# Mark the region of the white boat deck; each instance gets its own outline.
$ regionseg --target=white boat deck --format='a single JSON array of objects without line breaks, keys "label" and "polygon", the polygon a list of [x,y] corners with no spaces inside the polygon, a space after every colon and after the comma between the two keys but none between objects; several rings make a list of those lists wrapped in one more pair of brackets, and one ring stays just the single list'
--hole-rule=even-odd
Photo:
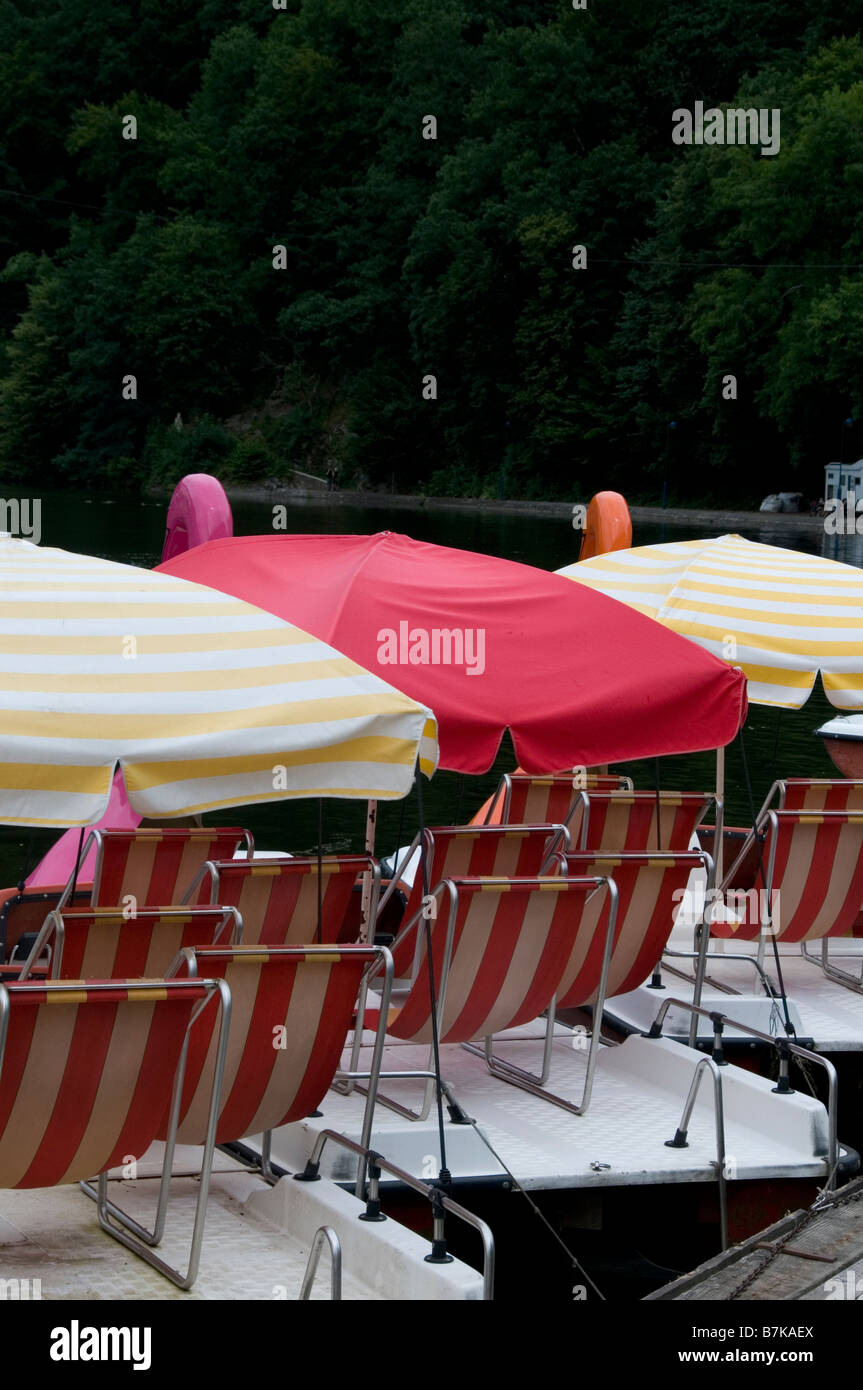
[{"label": "white boat deck", "polygon": [[[453,1044],[441,1048],[442,1072],[464,1110],[479,1128],[451,1123],[445,1108],[447,1163],[455,1178],[505,1181],[511,1173],[525,1189],[593,1188],[716,1180],[716,1139],[712,1084],[705,1074],[689,1131],[689,1147],[667,1148],[678,1127],[692,1076],[701,1055],[672,1041],[630,1038],[621,1047],[602,1047],[589,1112],[579,1117],[489,1074],[483,1059]],[[735,1066],[722,1069],[728,1175],[738,1178],[824,1177],[827,1124],[825,1107],[806,1095],[778,1096],[771,1091],[773,1083]],[[435,1112],[427,1121],[413,1122],[378,1104],[371,1146],[411,1174],[426,1180],[437,1176],[440,1160]],[[293,1172],[302,1168],[321,1129],[333,1129],[359,1141],[364,1099],[330,1091],[321,1106],[322,1115],[275,1132],[272,1161]],[[565,1098],[579,1100],[586,1065],[584,1035],[557,1025],[549,1087]],[[538,1071],[542,1053],[542,1024],[538,1021],[505,1035],[497,1050],[504,1059]],[[385,1049],[384,1071],[427,1067],[427,1049],[392,1041]],[[342,1183],[351,1181],[356,1160],[346,1151],[327,1145],[321,1171]],[[415,1109],[419,1104],[422,1082],[382,1082],[382,1091]],[[485,1134],[505,1167],[493,1155],[480,1134]]]},{"label": "white boat deck", "polygon": [[[94,1204],[76,1187],[0,1192],[0,1270],[5,1296],[38,1279],[42,1299],[297,1299],[315,1231],[326,1223],[337,1229],[344,1250],[344,1299],[476,1299],[482,1296],[482,1277],[464,1264],[432,1267],[425,1262],[429,1242],[390,1219],[378,1225],[357,1220],[362,1207],[345,1187],[355,1176],[355,1158],[331,1142],[324,1151],[320,1183],[298,1183],[289,1175],[272,1188],[225,1155],[217,1155],[199,1277],[190,1294],[179,1290],[99,1229]],[[717,1183],[716,1144],[712,1089],[707,1075],[695,1108],[686,1149],[665,1147],[677,1129],[698,1054],[674,1042],[635,1037],[618,1047],[602,1047],[590,1110],[581,1118],[489,1075],[483,1059],[453,1045],[442,1048],[443,1073],[467,1113],[475,1119],[505,1164],[496,1161],[476,1127],[446,1121],[447,1160],[455,1180],[507,1181],[510,1172],[525,1189],[589,1189],[696,1182]],[[806,1095],[774,1096],[770,1082],[732,1065],[722,1070],[728,1180],[826,1177],[826,1111]],[[359,1140],[365,1099],[328,1092],[319,1115],[275,1132],[272,1160],[293,1173],[302,1169],[321,1130],[331,1129]],[[436,1178],[440,1163],[436,1118],[414,1124],[379,1105],[371,1144],[388,1159],[421,1179]],[[176,1158],[167,1234],[160,1253],[174,1265],[184,1262],[197,1194],[198,1151],[179,1149]],[[585,1068],[584,1035],[557,1025],[550,1084],[562,1095],[579,1097]],[[111,1196],[141,1221],[151,1216],[155,1205],[159,1154],[157,1150],[140,1161],[137,1179],[111,1183]],[[539,1020],[504,1037],[499,1046],[502,1056],[535,1069],[542,1054],[542,1027]],[[426,1067],[426,1050],[395,1042],[386,1047],[385,1067]],[[422,1082],[383,1083],[404,1102],[418,1102]],[[322,1253],[313,1297],[329,1298],[329,1254]],[[455,1196],[470,1210],[470,1186],[460,1185]]]},{"label": "white boat deck", "polygon": [[[425,1264],[429,1243],[390,1219],[378,1225],[357,1221],[363,1205],[331,1183],[301,1184],[286,1177],[274,1189],[224,1155],[217,1155],[210,1196],[199,1276],[191,1291],[182,1291],[99,1228],[95,1205],[76,1185],[47,1189],[26,1189],[0,1192],[0,1299],[38,1297],[44,1300],[186,1299],[201,1300],[297,1300],[315,1232],[320,1225],[330,1224],[340,1236],[343,1258],[342,1298],[362,1301],[392,1299],[476,1299],[482,1296],[482,1278],[458,1260],[445,1267]],[[200,1150],[178,1150],[166,1234],[158,1253],[175,1266],[185,1267],[198,1192],[197,1179],[179,1174],[199,1168]],[[137,1181],[111,1182],[109,1195],[140,1221],[151,1219],[155,1207],[159,1152],[140,1162]],[[330,1298],[330,1256],[325,1246],[311,1293],[313,1300]]]},{"label": "white boat deck", "polygon": [[[791,1019],[801,1039],[812,1039],[814,1050],[824,1053],[863,1051],[863,993],[828,978],[820,967],[820,941],[808,947],[816,960],[804,959],[798,945],[779,945],[779,955]],[[782,1008],[770,1002],[752,965],[727,958],[728,951],[755,957],[758,946],[747,942],[711,942],[711,947],[702,1007],[718,1011],[767,1033],[784,1036]],[[649,1029],[665,998],[676,997],[688,1002],[694,997],[693,981],[663,968],[663,991],[648,988],[648,982],[631,993],[607,1001],[606,1018],[641,1032]],[[863,965],[863,940],[844,940],[830,944],[830,960],[840,968],[858,976]],[[690,1018],[684,1011],[671,1010],[664,1031],[670,1036],[687,1036]],[[692,929],[674,929],[668,946],[676,950],[692,951]],[[774,988],[779,988],[772,945],[768,941],[763,966]],[[670,957],[666,962],[684,975],[694,974],[694,961]],[[700,1019],[699,1038],[712,1037],[710,1022]],[[729,1038],[740,1037],[730,1027],[725,1034]],[[735,992],[727,993],[711,982],[716,982]]]}]

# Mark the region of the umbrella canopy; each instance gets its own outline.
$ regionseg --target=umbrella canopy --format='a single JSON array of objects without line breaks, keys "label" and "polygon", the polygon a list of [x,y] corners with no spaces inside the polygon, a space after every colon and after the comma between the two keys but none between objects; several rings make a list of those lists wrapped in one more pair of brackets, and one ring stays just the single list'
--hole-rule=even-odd
[{"label": "umbrella canopy", "polygon": [[750,702],[800,708],[809,697],[819,672],[829,700],[840,709],[863,709],[863,571],[853,566],[724,534],[719,538],[662,544],[609,553],[559,569],[558,574],[620,600],[727,661],[744,668]]},{"label": "umbrella canopy", "polygon": [[432,705],[438,718],[442,768],[480,774],[491,767],[505,729],[510,728],[520,765],[529,772],[718,747],[731,741],[745,716],[745,678],[615,601],[580,590],[543,570],[493,557],[419,542],[395,533],[371,536],[270,535],[215,540],[160,565],[163,572],[209,584],[291,619],[392,680],[409,694]]},{"label": "umbrella canopy", "polygon": [[404,796],[412,785],[417,757],[427,775],[435,769],[437,753],[435,720],[427,709],[314,637],[248,604],[169,576],[0,536],[0,822],[63,827],[92,823],[106,811],[116,765],[120,763],[132,809],[146,817],[173,817],[221,807],[307,796],[391,799]]}]

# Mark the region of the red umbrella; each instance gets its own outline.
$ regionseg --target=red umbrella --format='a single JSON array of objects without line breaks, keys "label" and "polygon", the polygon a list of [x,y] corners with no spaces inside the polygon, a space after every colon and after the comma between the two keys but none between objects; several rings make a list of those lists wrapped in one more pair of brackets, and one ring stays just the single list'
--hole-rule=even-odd
[{"label": "red umbrella", "polygon": [[267,535],[214,540],[161,564],[159,570],[214,587],[286,619],[332,645],[434,710],[439,722],[440,767],[479,775],[491,767],[504,731],[509,727],[520,767],[533,773],[726,746],[746,718],[746,681],[741,672],[616,600],[534,567],[476,553],[416,541],[394,532],[367,536]]}]

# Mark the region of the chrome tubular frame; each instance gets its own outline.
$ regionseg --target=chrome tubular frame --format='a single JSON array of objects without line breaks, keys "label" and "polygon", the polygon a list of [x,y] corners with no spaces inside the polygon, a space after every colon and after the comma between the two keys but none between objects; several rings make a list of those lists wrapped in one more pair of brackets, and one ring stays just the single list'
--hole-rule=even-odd
[{"label": "chrome tubular frame", "polygon": [[[386,1100],[378,1095],[381,1068],[386,1035],[386,1025],[393,979],[393,962],[390,950],[384,946],[365,947],[374,950],[377,959],[369,963],[363,977],[359,998],[364,999],[364,987],[370,975],[382,972],[384,977],[381,993],[381,1007],[370,1069],[365,1071],[336,1072],[331,1088],[349,1095],[355,1080],[366,1080],[369,1086],[356,1088],[366,1096],[361,1133],[362,1143],[367,1146],[371,1140],[376,1103],[387,1104]],[[251,1171],[258,1171],[263,1180],[274,1186],[283,1174],[272,1166],[272,1130],[263,1131],[259,1164],[248,1164]],[[193,948],[184,948],[175,958],[166,974],[166,978],[173,978],[182,967],[190,978],[197,977],[197,961]],[[310,946],[301,948],[312,955],[316,952],[327,954],[327,946]],[[409,1072],[391,1074],[397,1077],[412,1077],[425,1074]],[[355,1031],[361,1037],[358,1011],[358,1026]],[[294,950],[299,948],[293,947],[281,949]]]},{"label": "chrome tubular frame", "polygon": [[376,916],[380,916],[384,907],[393,893],[399,880],[399,873],[411,860],[414,854],[422,845],[422,838],[418,833],[407,848],[403,859],[396,859],[392,877],[383,893],[378,896],[376,911]]},{"label": "chrome tubular frame", "polygon": [[775,811],[769,811],[766,818],[770,823],[772,831],[766,878],[762,902],[766,905],[768,916],[768,922],[762,921],[757,954],[758,963],[763,965],[768,935],[772,934],[769,929],[772,923],[769,916],[772,897],[773,885],[777,847],[777,832],[778,824]]},{"label": "chrome tubular frame", "polygon": [[711,798],[715,804],[715,827],[714,832],[712,861],[714,865],[719,861],[719,853],[723,842],[724,828],[724,799],[714,793]]},{"label": "chrome tubular frame", "polygon": [[[62,963],[65,937],[64,914],[58,907],[48,914],[42,926],[27,958],[23,961],[18,978],[22,982],[30,979],[30,972],[44,951],[48,951],[50,962],[48,980],[59,981]],[[222,922],[212,944],[219,944],[226,935],[229,944],[240,944],[242,937],[242,919],[236,908],[219,906],[222,916]],[[169,920],[172,916],[188,917],[188,912],[182,906],[159,908],[142,908],[130,921],[156,917]],[[69,910],[73,913],[79,910],[94,917],[123,917],[122,910],[110,908],[84,908]],[[53,936],[54,948],[49,948]],[[190,910],[194,911],[194,905],[189,905]],[[228,933],[229,922],[232,928]]]},{"label": "chrome tubular frame", "polygon": [[[433,1049],[430,1048],[427,1069],[390,1072],[384,1072],[382,1076],[388,1080],[420,1079],[425,1081],[422,1107],[417,1111],[381,1093],[376,1096],[378,1103],[412,1121],[424,1121],[429,1114],[435,1093],[436,1074],[433,1069]],[[338,1074],[337,1081],[348,1083],[337,1087],[346,1095],[352,1092],[355,1081],[369,1078],[370,1074],[357,1070],[362,1043],[363,1021],[369,983],[378,972],[379,966],[367,972],[360,993],[350,1061],[350,1071]],[[457,910],[457,896],[453,888],[441,978],[438,984],[438,1023],[442,1018]],[[375,1044],[375,1057],[379,1052],[382,1060],[389,1003],[389,992],[386,1001],[382,998]],[[401,939],[427,919],[421,907],[399,933]],[[367,1144],[371,1137],[371,1122],[367,1101],[366,1113],[368,1124],[364,1123],[363,1142]],[[449,880],[443,880],[430,895],[438,901]],[[389,980],[392,985],[392,955],[387,951],[389,962]],[[422,943],[421,931],[417,930],[417,953]],[[369,1094],[364,1087],[356,1086],[360,1094]]]},{"label": "chrome tubular frame", "polygon": [[[707,918],[708,904],[712,900],[708,895],[713,892],[715,881],[715,858],[703,851],[707,878],[705,892],[705,905],[700,921],[696,924],[695,931],[698,942],[695,954],[697,958],[693,996],[694,1007],[699,1007],[703,990],[705,976],[710,935]],[[697,1036],[697,1017],[693,1014],[690,1023],[688,1042],[689,1047],[695,1047]],[[721,802],[717,797],[717,824],[721,824]]]},{"label": "chrome tubular frame", "polygon": [[601,1024],[605,1001],[608,975],[617,922],[618,890],[613,878],[592,877],[588,880],[596,885],[590,898],[604,886],[610,899],[609,920],[605,936],[599,986],[593,1009],[593,1020],[584,1086],[580,1102],[575,1104],[545,1089],[550,1070],[556,1007],[554,999],[547,1011],[542,1070],[538,1076],[494,1056],[493,1037],[485,1037],[483,1050],[471,1043],[461,1044],[465,1049],[485,1058],[489,1071],[498,1078],[538,1096],[576,1115],[583,1115],[589,1106],[601,1042]]},{"label": "chrome tubular frame", "polygon": [[828,1151],[824,1161],[827,1168],[826,1191],[835,1186],[839,1157],[837,1122],[838,1079],[835,1067],[827,1058],[786,1038],[777,1038],[718,1012],[706,1010],[691,1003],[675,998],[667,998],[662,1004],[647,1037],[654,1039],[661,1037],[663,1024],[670,1008],[677,1007],[725,1026],[731,1027],[773,1047],[782,1058],[793,1054],[819,1065],[826,1071],[828,1082]]},{"label": "chrome tubular frame", "polygon": [[76,855],[76,859],[71,873],[63,889],[56,906],[59,910],[65,905],[72,893],[73,885],[77,883],[77,877],[89,854],[91,846],[96,845],[96,862],[91,893],[91,902],[97,900],[102,868],[102,839],[99,830],[91,830],[80,849],[80,853]]},{"label": "chrome tubular frame", "polygon": [[588,833],[590,808],[589,794],[585,789],[579,789],[570,807],[565,824],[565,828],[571,844],[571,836],[568,831],[579,804],[584,806],[582,822],[577,849],[583,852]]},{"label": "chrome tubular frame", "polygon": [[[180,901],[182,905],[190,905],[193,900],[193,896],[206,875],[210,876],[210,904],[214,906],[217,902],[218,874],[216,861],[206,861],[182,895]],[[252,857],[247,854],[247,858]]]},{"label": "chrome tubular frame", "polygon": [[492,815],[496,807],[502,800],[500,824],[508,824],[512,790],[511,776],[507,773],[502,775],[501,780],[490,798],[488,811],[483,824],[493,824]]},{"label": "chrome tubular frame", "polygon": [[859,956],[860,966],[860,971],[858,975],[841,969],[834,963],[830,961],[829,945],[830,939],[842,941],[842,938],[831,938],[825,935],[821,940],[821,957],[820,961],[807,951],[805,941],[801,941],[801,953],[804,959],[821,970],[827,978],[847,988],[859,993],[863,993],[863,955]]},{"label": "chrome tubular frame", "polygon": [[444,1209],[475,1229],[482,1239],[484,1256],[483,1267],[483,1300],[493,1299],[495,1264],[495,1248],[493,1235],[486,1223],[451,1198],[440,1187],[427,1184],[392,1163],[377,1152],[370,1150],[341,1134],[328,1129],[320,1132],[303,1173],[293,1175],[296,1180],[313,1181],[318,1177],[321,1158],[324,1147],[330,1141],[358,1155],[363,1161],[363,1167],[373,1164],[389,1173],[406,1186],[424,1197],[432,1204],[442,1203]]},{"label": "chrome tubular frame", "polygon": [[8,1031],[9,1013],[9,998],[8,993],[4,985],[0,982],[0,1075],[2,1075],[2,1069],[7,1035]]},{"label": "chrome tubular frame", "polygon": [[[92,830],[82,846],[71,875],[67,881],[57,904],[57,909],[62,909],[70,896],[73,884],[77,882],[77,877],[88,856],[91,845],[96,845],[96,860],[91,897],[91,902],[97,903],[101,881],[103,850],[102,836],[100,830]],[[249,830],[243,830],[242,833],[246,843],[246,859],[254,859],[254,838]],[[202,869],[180,900],[181,904],[186,902],[193,888],[199,881],[203,873]],[[205,867],[209,867],[210,860]]]},{"label": "chrome tubular frame", "polygon": [[[175,1078],[155,1222],[152,1231],[148,1231],[107,1198],[108,1173],[99,1174],[97,1188],[86,1182],[80,1182],[81,1190],[97,1202],[97,1213],[100,1226],[128,1249],[142,1258],[181,1289],[188,1290],[197,1278],[210,1185],[231,1015],[230,989],[224,980],[201,980],[201,984],[209,987],[207,996],[194,1011],[189,1023]],[[154,1254],[152,1247],[158,1245],[164,1235],[189,1035],[192,1025],[216,992],[221,1002],[218,1042],[195,1216],[187,1271],[184,1275]]]},{"label": "chrome tubular frame", "polygon": [[[759,977],[768,997],[777,999],[780,997],[776,992],[764,967],[758,964],[757,957],[740,952],[723,952],[712,955],[708,952],[707,962],[714,960],[721,962],[732,960],[751,964]],[[666,948],[662,954],[662,962],[669,958],[700,960],[700,951],[689,952]],[[705,974],[704,983],[713,983],[725,992],[733,995],[741,992],[718,981],[712,981],[710,976]],[[685,980],[694,978],[681,972],[674,972],[671,966],[665,967]]]},{"label": "chrome tubular frame", "polygon": [[298,1301],[305,1301],[309,1299],[323,1248],[326,1243],[329,1247],[331,1258],[331,1301],[340,1301],[342,1296],[342,1254],[340,1241],[335,1229],[327,1224],[317,1229],[314,1237],[306,1270],[303,1279]]},{"label": "chrome tubular frame", "polygon": [[715,1126],[716,1134],[716,1164],[719,1194],[721,1248],[723,1252],[728,1248],[727,1180],[726,1170],[724,1114],[721,1070],[712,1057],[703,1056],[696,1065],[682,1115],[674,1138],[666,1142],[668,1147],[677,1148],[686,1147],[688,1130],[694,1106],[703,1076],[709,1069],[713,1082]]},{"label": "chrome tubular frame", "polygon": [[361,940],[365,943],[372,943],[374,939],[374,925],[377,919],[381,882],[381,870],[379,862],[369,853],[370,866],[362,873],[361,932]]}]

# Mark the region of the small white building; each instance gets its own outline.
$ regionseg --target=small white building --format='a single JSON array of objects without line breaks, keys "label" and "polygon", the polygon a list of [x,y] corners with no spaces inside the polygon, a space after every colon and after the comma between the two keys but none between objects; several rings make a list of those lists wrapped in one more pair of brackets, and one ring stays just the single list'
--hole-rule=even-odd
[{"label": "small white building", "polygon": [[825,475],[824,498],[825,502],[837,498],[841,500],[845,499],[849,491],[854,491],[859,498],[863,492],[863,457],[855,462],[840,463],[834,462],[825,465]]}]

